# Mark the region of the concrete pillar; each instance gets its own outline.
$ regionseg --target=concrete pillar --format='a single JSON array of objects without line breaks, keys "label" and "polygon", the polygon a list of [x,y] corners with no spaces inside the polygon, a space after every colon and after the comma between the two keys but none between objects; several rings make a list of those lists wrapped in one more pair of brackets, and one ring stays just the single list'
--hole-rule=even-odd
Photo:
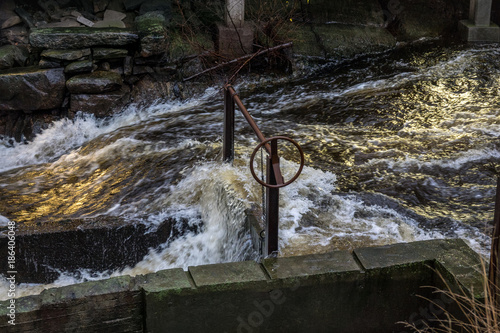
[{"label": "concrete pillar", "polygon": [[229,27],[242,27],[244,23],[244,19],[245,1],[243,0],[226,0],[226,25]]},{"label": "concrete pillar", "polygon": [[492,5],[492,0],[471,0],[470,3],[469,20],[474,22],[475,26],[490,26],[491,11]]},{"label": "concrete pillar", "polygon": [[464,40],[471,42],[500,42],[500,28],[495,24],[491,22],[491,16],[492,0],[470,0],[469,19],[460,21],[459,26],[459,30],[461,33]]},{"label": "concrete pillar", "polygon": [[244,21],[245,0],[226,0],[226,23],[218,25],[218,42],[217,47],[220,54],[229,58],[235,58],[252,52],[253,44],[253,31],[252,26]]}]

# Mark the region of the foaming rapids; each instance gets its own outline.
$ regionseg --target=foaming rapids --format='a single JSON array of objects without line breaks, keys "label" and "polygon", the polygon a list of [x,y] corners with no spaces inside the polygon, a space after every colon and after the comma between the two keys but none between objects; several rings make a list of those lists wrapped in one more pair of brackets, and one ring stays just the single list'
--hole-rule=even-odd
[{"label": "foaming rapids", "polygon": [[[287,256],[448,237],[461,237],[478,253],[487,254],[490,244],[488,233],[493,214],[494,181],[486,166],[497,163],[500,157],[500,135],[498,87],[500,80],[499,48],[491,46],[477,49],[443,48],[416,50],[410,48],[362,58],[342,66],[326,67],[317,77],[258,88],[242,85],[240,96],[266,136],[285,135],[298,141],[306,153],[306,165],[301,176],[292,184],[280,190],[280,255]],[[72,120],[61,120],[38,136],[32,143],[11,146],[6,142],[0,145],[1,198],[0,227],[8,223],[7,217],[21,221],[39,222],[33,211],[46,219],[115,216],[147,225],[150,233],[165,220],[174,218],[185,232],[149,252],[138,264],[115,271],[97,272],[82,270],[76,273],[63,272],[53,285],[19,285],[18,295],[36,293],[45,288],[127,274],[137,275],[175,267],[254,259],[259,255],[254,252],[245,223],[246,211],[262,212],[262,189],[251,175],[248,166],[249,155],[256,144],[253,133],[237,114],[236,160],[232,166],[219,163],[223,120],[221,95],[214,99],[215,88],[205,94],[186,102],[168,102],[146,107],[132,106],[118,115],[104,120],[82,115]],[[293,149],[280,142],[281,160],[285,179],[290,179],[298,167]]]}]

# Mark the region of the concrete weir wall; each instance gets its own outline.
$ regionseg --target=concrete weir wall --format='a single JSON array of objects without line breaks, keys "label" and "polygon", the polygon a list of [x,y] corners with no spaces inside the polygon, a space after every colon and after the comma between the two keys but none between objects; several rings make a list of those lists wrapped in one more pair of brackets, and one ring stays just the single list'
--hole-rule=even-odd
[{"label": "concrete weir wall", "polygon": [[434,300],[448,311],[455,311],[452,300],[432,293],[432,289],[421,286],[443,287],[442,274],[452,286],[458,284],[469,290],[482,291],[479,256],[460,239],[447,240],[434,240],[357,249],[352,252],[343,251],[303,256],[265,259],[262,263],[251,261],[189,267],[188,272],[178,268],[134,277],[126,276],[45,290],[39,295],[20,298],[15,301],[15,326],[8,324],[11,303],[7,301],[0,303],[1,324],[0,331],[5,332],[243,332],[399,332],[406,331],[400,321],[421,323],[444,312],[426,299]]}]

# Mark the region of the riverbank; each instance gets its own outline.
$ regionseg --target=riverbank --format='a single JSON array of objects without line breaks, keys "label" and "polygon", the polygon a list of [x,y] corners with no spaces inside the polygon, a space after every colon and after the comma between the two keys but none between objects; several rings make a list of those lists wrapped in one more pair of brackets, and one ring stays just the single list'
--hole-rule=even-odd
[{"label": "riverbank", "polygon": [[31,140],[54,121],[65,117],[72,118],[79,112],[92,114],[98,117],[107,117],[121,110],[130,103],[148,103],[157,100],[189,97],[191,93],[249,72],[263,75],[278,71],[284,75],[309,73],[315,64],[348,59],[363,54],[388,50],[401,43],[427,38],[456,39],[457,22],[467,16],[468,0],[427,3],[423,1],[319,1],[271,2],[265,6],[256,0],[247,2],[246,18],[254,33],[254,52],[288,42],[293,42],[293,47],[262,55],[247,63],[243,60],[187,82],[183,81],[192,75],[235,58],[222,53],[217,48],[217,25],[223,18],[221,3],[214,1],[169,2],[121,1],[83,1],[77,6],[58,1],[49,6],[31,4],[29,0],[9,0],[1,3],[0,12],[0,134],[6,144]]}]

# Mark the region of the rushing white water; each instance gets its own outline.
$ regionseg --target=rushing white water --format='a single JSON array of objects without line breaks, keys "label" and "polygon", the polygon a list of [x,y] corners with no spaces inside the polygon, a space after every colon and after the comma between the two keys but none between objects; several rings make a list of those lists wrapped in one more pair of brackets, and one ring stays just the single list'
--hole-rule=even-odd
[{"label": "rushing white water", "polygon": [[[452,51],[440,60],[418,62],[426,56],[387,59],[381,56],[375,60],[390,69],[390,73],[367,64],[338,69],[303,84],[285,84],[262,91],[242,93],[243,100],[266,135],[287,135],[299,141],[305,151],[307,164],[298,180],[280,191],[280,254],[285,256],[446,237],[463,237],[473,249],[482,254],[488,253],[489,238],[482,228],[491,214],[489,210],[493,187],[481,166],[499,160],[500,152],[497,142],[500,131],[498,93],[500,73],[492,72],[487,80],[480,79],[481,63],[500,52],[494,48]],[[236,159],[233,166],[219,162],[222,101],[216,89],[209,89],[205,94],[186,102],[166,102],[147,107],[132,106],[112,118],[104,120],[82,115],[73,120],[60,120],[28,144],[0,144],[0,188],[5,195],[0,204],[19,202],[19,211],[0,212],[0,227],[8,223],[6,215],[14,219],[40,219],[117,216],[148,225],[152,229],[169,217],[183,218],[198,231],[187,232],[151,251],[138,264],[111,272],[62,272],[58,280],[48,285],[21,284],[17,289],[17,296],[37,293],[46,288],[126,274],[137,275],[169,268],[252,259],[256,258],[245,224],[245,210],[261,208],[262,190],[252,177],[247,165],[255,140],[243,120],[237,119]],[[298,167],[293,149],[284,146],[281,162],[288,180]],[[5,279],[0,284],[0,297],[5,297],[8,285]],[[488,90],[480,84],[488,81]],[[26,201],[35,206],[26,208]]]}]

